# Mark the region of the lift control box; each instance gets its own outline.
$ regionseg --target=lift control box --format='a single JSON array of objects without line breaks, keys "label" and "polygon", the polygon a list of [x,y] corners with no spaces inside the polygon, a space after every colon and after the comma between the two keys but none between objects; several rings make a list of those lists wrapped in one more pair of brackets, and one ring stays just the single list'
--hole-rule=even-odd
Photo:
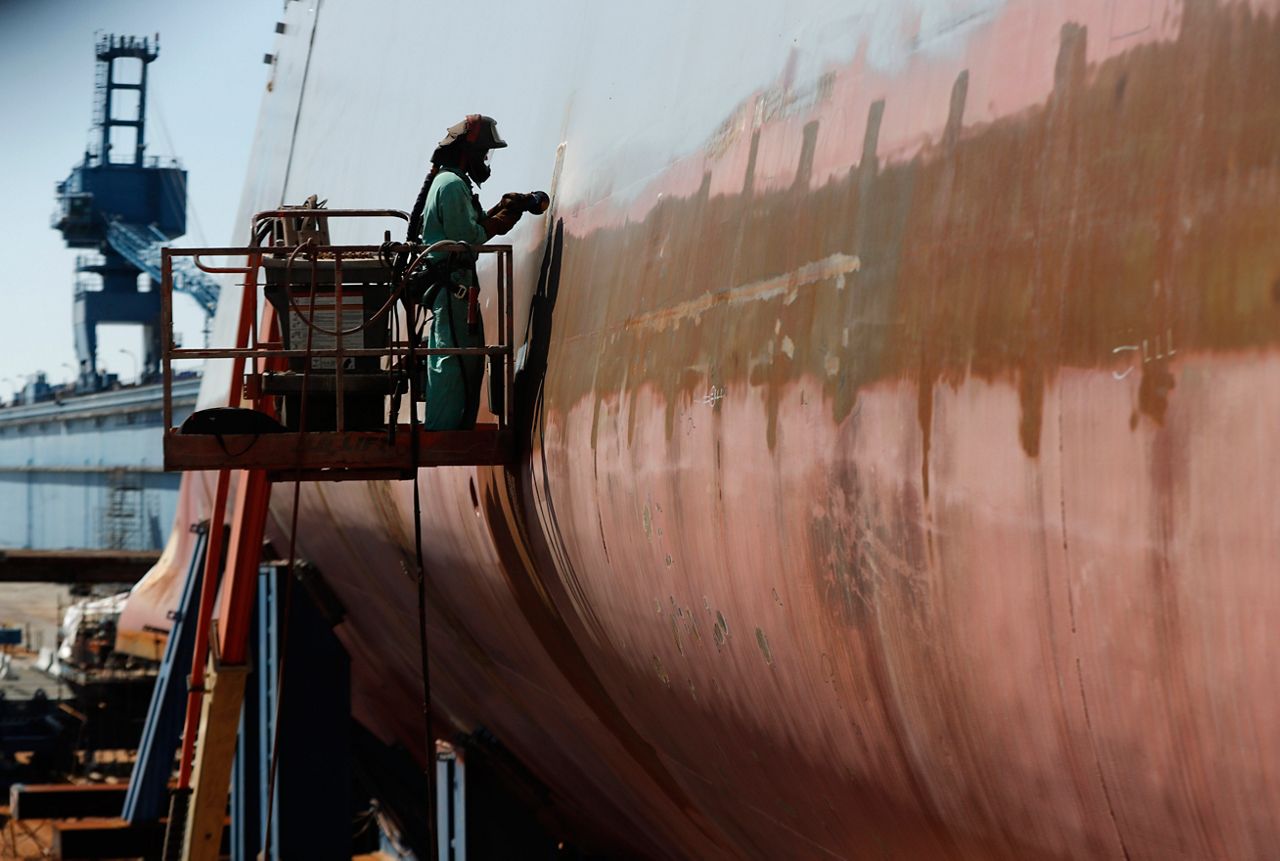
[{"label": "lift control box", "polygon": [[[322,259],[294,261],[282,256],[263,259],[264,295],[276,312],[285,349],[329,353],[341,347],[342,351],[385,351],[390,341],[390,319],[387,307],[393,293],[391,268],[378,258]],[[336,379],[341,361],[344,425],[349,430],[372,430],[386,425],[385,400],[402,377],[387,373],[380,356],[365,355],[293,357],[288,359],[288,370],[264,373],[262,380],[263,394],[283,397],[281,420],[290,430],[299,430],[302,419],[301,398],[305,378],[307,395],[306,430],[333,430],[337,428]]]}]

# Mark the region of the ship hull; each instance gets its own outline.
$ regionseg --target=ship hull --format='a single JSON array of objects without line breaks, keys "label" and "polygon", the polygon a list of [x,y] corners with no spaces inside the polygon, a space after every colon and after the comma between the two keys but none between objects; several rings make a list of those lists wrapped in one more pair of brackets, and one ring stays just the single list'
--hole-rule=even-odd
[{"label": "ship hull", "polygon": [[[456,732],[486,728],[549,788],[565,818],[605,850],[651,857],[1264,858],[1280,853],[1279,690],[1272,664],[1280,535],[1267,511],[1280,463],[1267,438],[1280,419],[1279,273],[1280,117],[1269,89],[1280,67],[1280,30],[1272,4],[1021,3],[893,12],[869,3],[857,16],[830,2],[742,17],[732,38],[710,10],[646,16],[573,7],[571,34],[514,11],[491,29],[512,58],[536,24],[548,35],[530,82],[433,70],[431,111],[412,100],[415,12],[393,7],[398,33],[361,5],[292,6],[246,192],[245,213],[318,192],[341,206],[408,205],[438,130],[481,105],[511,141],[494,180],[552,187],[553,211],[517,232],[517,319],[530,321],[514,393],[520,454],[514,468],[437,469],[421,473],[433,709]],[[421,748],[412,485],[372,481],[302,488],[297,545],[343,602],[356,717],[386,741]],[[161,610],[173,565],[142,585],[121,626],[138,630]],[[287,546],[292,487],[274,492],[272,540]],[[207,476],[187,481],[188,516],[209,503]],[[226,390],[213,369],[204,396],[213,404]],[[223,337],[235,313],[219,309]]]}]

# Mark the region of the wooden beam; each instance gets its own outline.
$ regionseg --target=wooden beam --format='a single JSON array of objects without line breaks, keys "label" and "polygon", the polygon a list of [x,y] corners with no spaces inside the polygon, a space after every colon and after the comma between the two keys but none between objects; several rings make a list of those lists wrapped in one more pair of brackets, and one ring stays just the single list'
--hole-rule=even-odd
[{"label": "wooden beam", "polygon": [[[414,467],[409,426],[403,425],[397,428],[394,442],[389,442],[387,432],[330,432],[205,435],[168,433],[164,441],[165,469],[171,471],[228,469],[263,469],[275,472],[289,472],[324,480],[342,480],[338,475],[324,476],[317,471],[328,470],[411,472]],[[509,461],[512,437],[509,429],[499,430],[496,425],[479,425],[472,431],[419,431],[419,467],[466,465],[498,465]]]},{"label": "wooden beam", "polygon": [[234,754],[237,742],[238,724],[248,670],[248,665],[230,666],[219,663],[215,655],[210,657],[213,668],[207,676],[208,693],[204,697],[193,771],[192,792],[183,843],[183,858],[189,861],[217,861],[224,843],[227,807]]},{"label": "wooden beam", "polygon": [[[53,823],[53,857],[70,861],[79,859],[159,858],[162,853],[166,823],[164,819],[136,825],[117,818],[87,818],[74,821],[57,821]],[[220,852],[226,855],[228,848],[225,838]],[[224,816],[224,834],[226,821]]]},{"label": "wooden beam", "polygon": [[113,818],[89,818],[75,821],[56,821],[53,826],[53,856],[68,861],[72,859],[95,859],[125,857],[158,857],[164,834],[164,825],[158,821],[134,826],[122,820]]},{"label": "wooden beam", "polygon": [[93,584],[110,583],[136,583],[158,561],[161,551],[85,550],[30,550],[4,549],[0,552],[0,582],[81,583]]},{"label": "wooden beam", "polygon": [[13,784],[10,789],[10,808],[12,818],[21,820],[99,817],[114,817],[121,811],[128,783],[115,784]]}]

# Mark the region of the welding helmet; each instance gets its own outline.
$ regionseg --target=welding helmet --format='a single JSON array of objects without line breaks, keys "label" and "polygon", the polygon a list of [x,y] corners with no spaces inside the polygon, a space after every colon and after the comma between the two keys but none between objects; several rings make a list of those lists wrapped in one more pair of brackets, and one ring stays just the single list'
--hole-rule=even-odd
[{"label": "welding helmet", "polygon": [[[488,154],[491,149],[507,147],[507,143],[500,138],[494,118],[476,114],[468,116],[463,122],[451,126],[435,151],[437,156],[449,150],[465,150],[467,154],[466,163],[466,174],[479,186],[489,178],[491,173],[488,163]],[[438,157],[433,157],[433,161],[439,161]]]},{"label": "welding helmet", "polygon": [[485,150],[508,147],[508,145],[500,136],[496,127],[496,122],[493,118],[477,114],[468,116],[464,121],[448,128],[445,138],[439,143],[440,148],[450,146],[460,141],[469,148]]}]

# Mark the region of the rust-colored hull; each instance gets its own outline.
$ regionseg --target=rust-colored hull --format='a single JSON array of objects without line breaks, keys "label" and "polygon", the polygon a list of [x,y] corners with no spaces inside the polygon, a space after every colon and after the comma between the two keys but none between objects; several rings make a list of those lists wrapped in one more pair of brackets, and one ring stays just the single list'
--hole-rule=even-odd
[{"label": "rust-colored hull", "polygon": [[[799,34],[780,80],[671,89],[717,110],[700,149],[677,127],[657,173],[627,164],[623,145],[663,119],[660,108],[631,99],[632,126],[605,107],[610,88],[598,64],[659,25],[620,37],[609,12],[578,10],[600,48],[574,48],[580,67],[572,100],[546,88],[538,112],[520,108],[521,86],[466,91],[499,118],[528,184],[548,182],[556,143],[564,139],[554,213],[519,235],[517,320],[533,306],[525,371],[516,379],[522,455],[518,466],[423,472],[434,707],[459,730],[485,725],[549,786],[566,815],[610,849],[654,857],[1265,858],[1280,856],[1280,705],[1273,620],[1280,617],[1280,533],[1270,506],[1280,462],[1269,436],[1280,423],[1280,30],[1274,4],[1160,3],[1013,4],[901,18],[911,50],[876,61],[875,28],[827,3],[741,26]],[[358,717],[384,737],[417,749],[421,734],[409,484],[304,486],[298,543],[345,602]],[[411,46],[363,7],[341,3],[292,14],[245,210],[318,191],[347,206],[409,198],[429,146],[402,143],[454,119],[368,116],[390,132],[387,157],[353,167],[331,138],[351,45],[391,38],[387,56]],[[159,569],[124,619],[136,630],[162,606]],[[573,38],[551,33],[547,75],[564,74]],[[663,34],[698,28],[707,13],[670,10]],[[653,45],[675,62],[726,43]],[[281,488],[272,505],[278,537],[288,525],[292,492]],[[529,22],[513,11],[496,36],[517,44]],[[809,79],[803,71],[808,50],[824,57]],[[390,95],[404,82],[369,70]],[[186,484],[192,511],[208,488]],[[653,89],[681,73],[654,69]],[[304,92],[305,45],[315,46]]]}]

